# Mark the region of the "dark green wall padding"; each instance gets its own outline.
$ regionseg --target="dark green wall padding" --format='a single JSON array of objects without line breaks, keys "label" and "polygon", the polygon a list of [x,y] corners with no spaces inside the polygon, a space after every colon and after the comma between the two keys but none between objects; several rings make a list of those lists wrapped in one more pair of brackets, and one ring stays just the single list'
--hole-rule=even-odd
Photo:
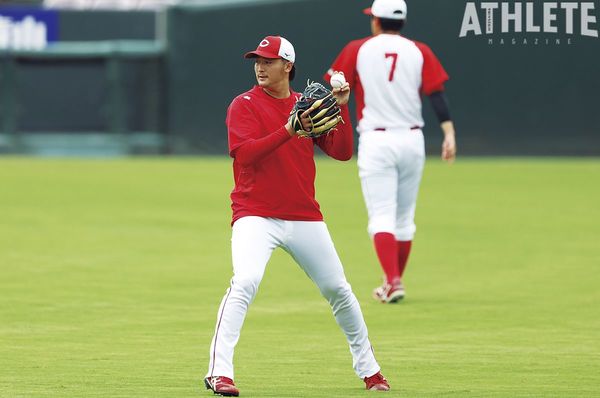
[{"label": "dark green wall padding", "polygon": [[[370,35],[369,18],[360,11],[371,4],[371,0],[220,0],[205,5],[172,7],[165,15],[147,11],[59,11],[61,45],[40,54],[0,51],[0,153],[22,152],[36,140],[35,148],[43,149],[52,143],[60,154],[63,143],[82,142],[91,150],[98,134],[120,148],[116,153],[144,153],[150,146],[152,153],[199,154],[227,154],[227,133],[224,123],[227,107],[233,98],[254,85],[252,62],[241,58],[245,52],[254,48],[265,35],[274,34],[285,36],[296,46],[298,74],[292,86],[299,92],[308,79],[319,80],[347,41]],[[600,39],[590,37],[524,33],[458,38],[466,1],[430,0],[408,0],[409,18],[404,34],[410,38],[423,41],[431,46],[451,76],[446,91],[458,134],[459,155],[600,155]],[[424,109],[427,125],[425,130],[428,153],[438,157],[442,136],[426,99]],[[597,22],[593,27],[600,28],[600,2],[595,1]],[[511,45],[511,39],[529,40],[528,44]],[[562,44],[545,44],[545,39],[560,39]],[[579,19],[576,13],[574,31],[579,32]],[[557,19],[559,30],[564,31],[562,18]],[[77,55],[80,49],[88,55]]]},{"label": "dark green wall padding", "polygon": [[[600,39],[571,36],[572,45],[564,44],[568,37],[552,34],[514,34],[459,38],[465,3],[443,0],[408,1],[410,15],[404,35],[429,44],[452,77],[446,88],[459,138],[460,154],[531,155],[600,155],[600,108],[598,98],[600,91]],[[362,8],[369,6],[371,1],[326,0],[264,1],[257,4],[231,4],[172,8],[168,15],[169,50],[167,54],[169,98],[169,130],[175,152],[201,152],[225,154],[227,137],[224,122],[227,106],[234,97],[254,84],[252,64],[241,57],[244,52],[254,48],[263,37],[269,34],[279,34],[289,39],[296,47],[298,75],[292,86],[301,91],[308,77],[319,81],[345,42],[369,35],[369,19],[361,13]],[[427,148],[430,154],[438,154],[442,134],[426,100],[425,102]],[[513,39],[536,38],[563,39],[562,45],[488,45],[488,39]]]}]

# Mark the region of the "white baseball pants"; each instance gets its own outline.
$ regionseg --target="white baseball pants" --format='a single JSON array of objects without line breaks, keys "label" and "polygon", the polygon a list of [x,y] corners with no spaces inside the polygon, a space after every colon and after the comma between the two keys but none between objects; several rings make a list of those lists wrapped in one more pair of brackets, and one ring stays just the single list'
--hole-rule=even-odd
[{"label": "white baseball pants", "polygon": [[382,131],[362,131],[359,138],[358,165],[364,199],[367,207],[369,221],[368,226],[368,231],[371,236],[381,232],[393,233],[398,241],[412,241],[417,227],[414,222],[416,203],[425,160],[424,136],[421,130],[400,129]]},{"label": "white baseball pants", "polygon": [[367,328],[358,302],[346,280],[343,268],[325,223],[315,222],[290,221],[252,216],[239,219],[233,224],[232,239],[232,255],[234,276],[219,308],[214,336],[211,343],[209,367],[207,377],[218,376],[234,378],[233,355],[248,308],[254,298],[265,271],[266,265],[274,249],[280,246],[289,253],[317,286],[331,305],[337,322],[345,334],[349,344],[355,372],[361,378],[370,376],[378,372],[380,368],[374,356],[368,336]]}]

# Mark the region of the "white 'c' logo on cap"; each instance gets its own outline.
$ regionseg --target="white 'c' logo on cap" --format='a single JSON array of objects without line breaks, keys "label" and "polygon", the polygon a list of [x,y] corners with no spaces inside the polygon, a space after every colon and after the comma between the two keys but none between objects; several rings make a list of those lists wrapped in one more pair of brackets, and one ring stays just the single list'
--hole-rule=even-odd
[{"label": "white 'c' logo on cap", "polygon": [[266,39],[263,39],[259,45],[259,47],[265,47],[269,46],[270,42]]}]

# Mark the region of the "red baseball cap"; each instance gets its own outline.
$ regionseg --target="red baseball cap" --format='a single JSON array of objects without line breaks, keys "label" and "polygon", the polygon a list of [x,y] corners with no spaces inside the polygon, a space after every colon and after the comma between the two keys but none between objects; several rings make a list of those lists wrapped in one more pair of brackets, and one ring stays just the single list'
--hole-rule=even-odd
[{"label": "red baseball cap", "polygon": [[285,38],[278,36],[266,36],[259,44],[256,50],[246,53],[244,58],[254,58],[260,56],[260,57],[274,59],[281,58],[293,63],[295,62],[295,51],[293,45]]},{"label": "red baseball cap", "polygon": [[[295,62],[295,51],[293,45],[286,39],[280,36],[266,36],[259,44],[256,50],[248,52],[243,56],[246,58],[252,58],[261,57],[271,59],[276,59],[280,58],[293,63]],[[296,69],[294,64],[290,73],[290,80],[294,79]]]}]

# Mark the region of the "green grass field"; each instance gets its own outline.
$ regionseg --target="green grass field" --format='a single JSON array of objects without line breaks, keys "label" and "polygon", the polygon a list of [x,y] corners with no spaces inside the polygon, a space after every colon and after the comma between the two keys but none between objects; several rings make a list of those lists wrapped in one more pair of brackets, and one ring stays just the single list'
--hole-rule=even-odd
[{"label": "green grass field", "polygon": [[[211,397],[200,385],[205,372],[217,308],[231,275],[229,244],[229,193],[232,183],[229,158],[98,160],[60,160],[0,157],[0,397]],[[417,212],[418,234],[406,277],[407,299],[399,305],[387,306],[373,302],[369,293],[380,281],[380,272],[366,230],[366,219],[355,164],[318,159],[317,194],[347,274],[364,312],[379,362],[393,389],[386,397],[600,397],[600,159],[462,159],[451,167],[432,159],[427,164]],[[236,381],[244,397],[373,397],[353,373],[348,347],[324,299],[284,251],[275,252],[256,300],[251,308],[236,353]]]}]

